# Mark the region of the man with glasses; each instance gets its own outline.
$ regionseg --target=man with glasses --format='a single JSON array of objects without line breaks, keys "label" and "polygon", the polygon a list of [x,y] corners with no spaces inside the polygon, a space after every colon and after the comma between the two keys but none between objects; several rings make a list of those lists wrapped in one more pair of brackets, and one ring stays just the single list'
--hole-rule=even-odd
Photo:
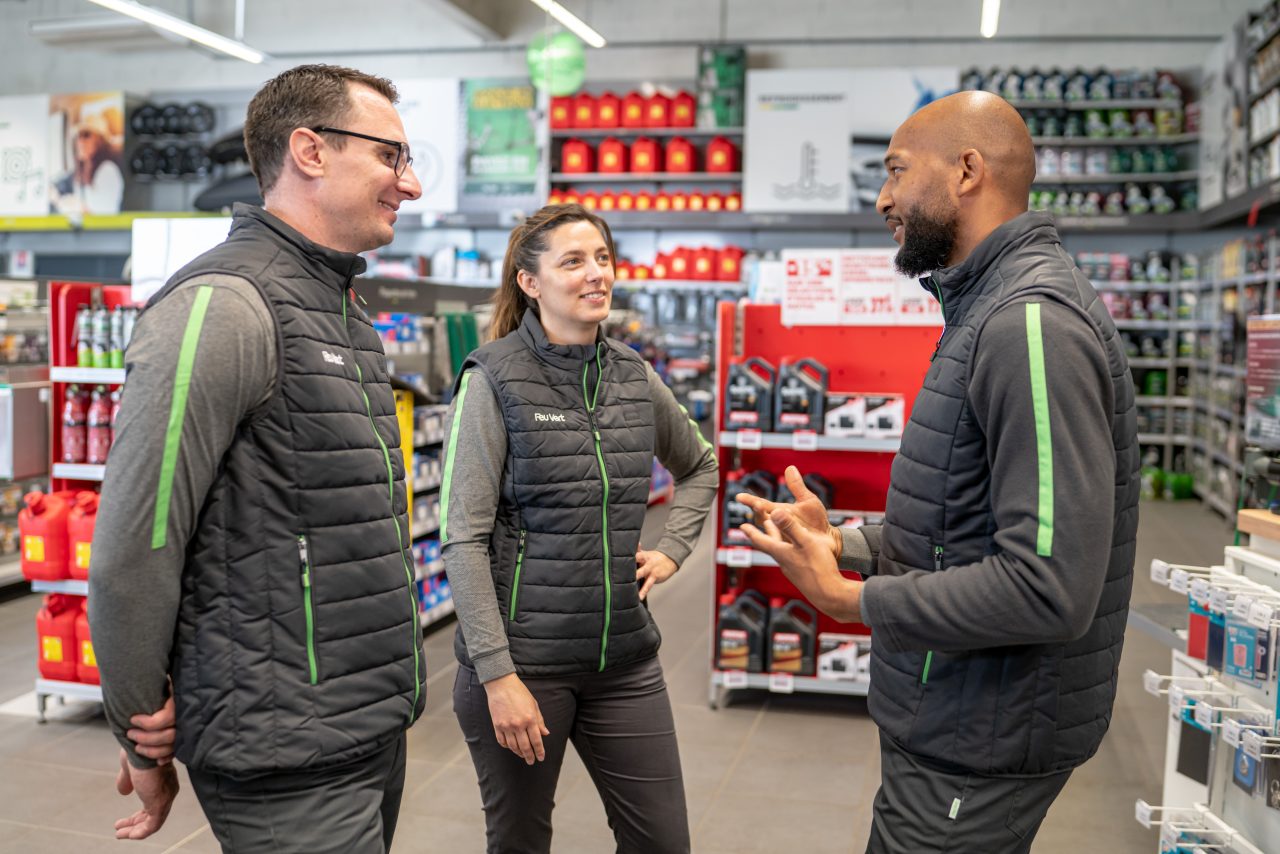
[{"label": "man with glasses", "polygon": [[93,548],[89,610],[109,721],[122,747],[118,790],[138,793],[143,808],[115,824],[118,838],[143,839],[161,829],[179,789],[171,755],[186,765],[192,786],[224,851],[385,852],[390,846],[403,789],[406,730],[423,711],[426,686],[406,512],[405,469],[386,362],[379,337],[354,299],[353,278],[366,268],[358,254],[392,242],[399,204],[421,196],[391,82],[338,66],[295,67],[265,84],[249,105],[244,138],[265,205],[236,205],[228,239],[178,272],[142,313],[126,356],[127,375]]}]

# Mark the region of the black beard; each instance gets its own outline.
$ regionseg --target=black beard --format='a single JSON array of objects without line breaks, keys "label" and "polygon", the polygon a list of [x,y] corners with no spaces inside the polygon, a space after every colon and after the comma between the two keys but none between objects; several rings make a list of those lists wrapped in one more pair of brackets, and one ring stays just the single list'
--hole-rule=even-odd
[{"label": "black beard", "polygon": [[904,238],[900,249],[895,257],[895,267],[904,277],[915,278],[945,267],[954,250],[958,231],[958,219],[953,211],[948,217],[938,216],[917,206],[903,218]]}]

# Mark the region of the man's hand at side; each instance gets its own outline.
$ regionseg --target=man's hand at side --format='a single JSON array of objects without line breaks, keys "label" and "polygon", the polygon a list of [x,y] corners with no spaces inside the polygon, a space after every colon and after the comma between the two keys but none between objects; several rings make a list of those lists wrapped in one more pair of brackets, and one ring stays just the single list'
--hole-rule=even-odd
[{"label": "man's hand at side", "polygon": [[135,715],[130,719],[131,727],[126,733],[128,738],[135,743],[138,755],[154,760],[160,765],[166,765],[172,761],[176,737],[174,700],[171,695],[164,705],[154,713],[149,715]]},{"label": "man's hand at side", "polygon": [[121,766],[117,779],[117,790],[123,797],[136,792],[142,806],[136,813],[115,823],[116,839],[137,840],[144,839],[159,831],[166,821],[179,790],[179,785],[175,768],[171,763],[149,769],[134,768],[129,764],[126,752],[121,748],[120,755]]}]

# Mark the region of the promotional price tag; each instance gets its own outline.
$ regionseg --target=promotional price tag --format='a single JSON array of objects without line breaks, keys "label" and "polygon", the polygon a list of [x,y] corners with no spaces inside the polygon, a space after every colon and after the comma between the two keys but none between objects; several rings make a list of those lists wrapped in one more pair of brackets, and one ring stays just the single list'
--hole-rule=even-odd
[{"label": "promotional price tag", "polygon": [[748,674],[744,671],[725,671],[723,675],[723,683],[725,688],[732,689],[746,688],[748,685]]},{"label": "promotional price tag", "polygon": [[1172,824],[1167,821],[1161,826],[1161,832],[1160,837],[1162,846],[1170,851],[1175,851],[1179,848],[1178,844],[1180,833]]},{"label": "promotional price tag", "polygon": [[1262,736],[1257,732],[1253,730],[1247,730],[1242,734],[1241,742],[1246,756],[1257,761],[1261,761],[1261,754],[1263,745]]},{"label": "promotional price tag", "polygon": [[1180,714],[1186,702],[1185,690],[1177,685],[1171,685],[1168,694],[1169,705],[1172,711],[1176,714]]},{"label": "promotional price tag", "polygon": [[792,674],[788,673],[771,673],[769,679],[769,683],[768,687],[771,692],[789,694],[794,692],[794,678]]},{"label": "promotional price tag", "polygon": [[792,444],[793,450],[800,451],[813,451],[817,450],[818,444],[818,433],[811,431],[797,431],[792,436]]},{"label": "promotional price tag", "polygon": [[1248,623],[1253,626],[1262,629],[1269,629],[1274,616],[1274,612],[1272,606],[1264,602],[1255,602],[1250,608],[1248,616]]},{"label": "promotional price tag", "polygon": [[1233,607],[1233,616],[1237,619],[1244,622],[1248,622],[1249,614],[1255,600],[1252,597],[1242,594],[1236,596]]},{"label": "promotional price tag", "polygon": [[1214,613],[1225,615],[1228,609],[1228,591],[1224,588],[1214,586],[1211,588],[1209,610]]},{"label": "promotional price tag", "polygon": [[1190,584],[1190,576],[1184,569],[1173,569],[1169,575],[1169,588],[1174,592],[1182,594],[1189,594]]},{"label": "promotional price tag", "polygon": [[1166,562],[1158,559],[1153,559],[1150,566],[1150,576],[1152,581],[1163,586],[1168,586],[1170,567]]},{"label": "promotional price tag", "polygon": [[1208,582],[1203,579],[1196,579],[1191,583],[1190,592],[1190,598],[1195,602],[1197,606],[1203,609],[1209,609],[1210,605],[1210,588]]},{"label": "promotional price tag", "polygon": [[1157,673],[1149,669],[1143,672],[1143,685],[1145,690],[1152,695],[1159,695],[1161,678]]},{"label": "promotional price tag", "polygon": [[748,548],[734,547],[726,550],[726,558],[725,563],[731,567],[748,567],[752,565],[752,550]]},{"label": "promotional price tag", "polygon": [[1223,723],[1222,732],[1222,738],[1230,747],[1235,748],[1239,746],[1242,732],[1239,721],[1233,718],[1226,718]]},{"label": "promotional price tag", "polygon": [[736,446],[741,449],[748,450],[758,450],[762,448],[762,433],[757,430],[741,430],[737,432],[737,439]]},{"label": "promotional price tag", "polygon": [[1138,799],[1135,804],[1135,818],[1140,824],[1149,829],[1152,821],[1152,807],[1144,800]]},{"label": "promotional price tag", "polygon": [[1194,719],[1197,724],[1206,729],[1211,729],[1214,722],[1214,710],[1206,702],[1196,702],[1194,706]]}]

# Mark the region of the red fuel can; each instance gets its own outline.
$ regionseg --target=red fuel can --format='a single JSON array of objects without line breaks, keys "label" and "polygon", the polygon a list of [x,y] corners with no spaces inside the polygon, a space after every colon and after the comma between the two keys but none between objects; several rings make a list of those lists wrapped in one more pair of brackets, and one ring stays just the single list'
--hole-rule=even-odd
[{"label": "red fuel can", "polygon": [[670,211],[684,211],[688,210],[688,196],[682,192],[674,192],[669,194],[670,200]]},{"label": "red fuel can", "polygon": [[709,281],[714,280],[717,269],[717,251],[710,247],[701,247],[693,252],[691,279],[699,281]]},{"label": "red fuel can", "polygon": [[715,278],[720,281],[737,282],[741,280],[741,265],[745,252],[738,246],[726,246],[717,253],[717,268]]},{"label": "red fuel can", "polygon": [[648,98],[646,103],[645,120],[645,126],[651,128],[667,128],[671,126],[671,99],[659,92]]},{"label": "red fuel can", "polygon": [[668,267],[668,278],[679,280],[687,280],[691,279],[693,253],[688,247],[678,247],[669,254],[670,261]]},{"label": "red fuel can", "polygon": [[561,171],[567,173],[580,174],[593,172],[594,166],[594,151],[589,144],[577,138],[566,140],[561,149]]},{"label": "red fuel can", "polygon": [[30,580],[58,580],[69,578],[67,526],[69,502],[66,496],[33,492],[24,496],[25,507],[19,513],[19,530],[22,547],[21,567],[24,577]]},{"label": "red fuel can", "polygon": [[69,571],[71,577],[75,579],[86,580],[89,574],[92,541],[100,497],[98,493],[84,490],[77,495],[69,513],[67,522],[68,536]]},{"label": "red fuel can", "polygon": [[625,128],[635,129],[645,127],[645,120],[647,103],[645,98],[639,92],[633,91],[624,96],[622,101],[621,126]]},{"label": "red fuel can", "polygon": [[621,118],[621,99],[614,93],[607,91],[597,97],[595,105],[595,128],[616,128],[620,126]]},{"label": "red fuel can", "polygon": [[559,96],[551,98],[550,111],[550,125],[552,129],[568,129],[573,127],[572,121],[573,111],[573,98],[566,96]]},{"label": "red fuel can", "polygon": [[677,136],[672,138],[666,143],[665,151],[666,171],[673,173],[690,173],[696,170],[696,159],[694,146],[684,137]]},{"label": "red fuel can", "polygon": [[647,191],[641,191],[634,194],[634,210],[639,211],[647,211],[655,209],[655,199],[653,194]]},{"label": "red fuel can", "polygon": [[35,615],[38,640],[38,671],[43,678],[61,681],[77,682],[76,623],[79,613],[79,597],[62,594],[50,594],[45,596],[43,608]]},{"label": "red fuel can", "polygon": [[740,155],[738,147],[728,139],[722,136],[717,136],[711,140],[707,147],[707,156],[706,171],[716,173],[730,173],[740,171]]},{"label": "red fuel can", "polygon": [[599,172],[604,173],[624,173],[628,171],[629,162],[628,147],[626,143],[614,137],[608,137],[600,143],[597,151],[599,163]]},{"label": "red fuel can", "polygon": [[596,102],[594,96],[584,92],[576,95],[573,99],[574,108],[573,115],[573,127],[579,129],[589,129],[595,127]]},{"label": "red fuel can", "polygon": [[681,128],[690,128],[695,125],[696,107],[696,98],[687,91],[681,90],[671,101],[670,126]]},{"label": "red fuel can", "polygon": [[89,623],[87,615],[87,604],[82,600],[81,608],[75,622],[76,654],[76,666],[77,680],[83,683],[92,684],[100,684],[100,676],[91,640]]},{"label": "red fuel can", "polygon": [[632,144],[630,154],[630,166],[632,172],[641,173],[658,172],[662,171],[662,150],[656,140],[648,137],[637,137]]},{"label": "red fuel can", "polygon": [[635,209],[635,196],[630,192],[625,191],[617,194],[617,210],[622,211],[631,211]]}]

